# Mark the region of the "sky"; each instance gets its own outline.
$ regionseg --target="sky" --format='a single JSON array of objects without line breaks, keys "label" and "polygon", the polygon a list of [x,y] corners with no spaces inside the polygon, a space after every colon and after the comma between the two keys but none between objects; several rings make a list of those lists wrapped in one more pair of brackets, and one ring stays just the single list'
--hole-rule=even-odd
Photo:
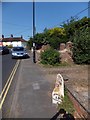
[{"label": "sky", "polygon": [[[80,19],[84,17],[84,16],[88,16],[88,9],[86,10],[84,9],[88,8],[88,2],[35,2],[35,19],[36,33],[42,33],[45,28],[49,28],[48,29],[55,27],[59,27],[64,21],[66,21],[72,17],[70,16],[75,16],[77,14],[78,14],[77,17]],[[2,22],[2,34],[6,37],[10,37],[11,34],[13,34],[13,37],[20,37],[22,35],[25,40],[28,40],[33,34],[33,9],[32,5],[33,6],[32,2],[10,2],[4,1],[6,2],[2,2],[2,19],[0,21],[0,25]],[[84,10],[86,11],[83,11]],[[82,11],[84,12],[81,12]]]}]

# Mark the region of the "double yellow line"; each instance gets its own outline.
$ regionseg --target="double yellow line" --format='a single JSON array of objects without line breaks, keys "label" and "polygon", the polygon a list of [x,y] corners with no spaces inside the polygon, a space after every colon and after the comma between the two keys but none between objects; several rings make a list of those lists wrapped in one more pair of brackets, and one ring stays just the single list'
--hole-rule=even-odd
[{"label": "double yellow line", "polygon": [[20,60],[18,60],[15,65],[6,83],[0,95],[0,111],[2,108],[2,106],[4,102],[10,87],[15,74],[17,69],[20,62]]}]

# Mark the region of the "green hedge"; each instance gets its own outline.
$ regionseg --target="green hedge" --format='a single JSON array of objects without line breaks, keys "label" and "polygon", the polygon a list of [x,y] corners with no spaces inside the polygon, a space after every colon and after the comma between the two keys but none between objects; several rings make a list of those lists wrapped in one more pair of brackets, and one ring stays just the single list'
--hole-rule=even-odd
[{"label": "green hedge", "polygon": [[55,65],[60,63],[60,53],[57,51],[51,48],[48,49],[41,53],[41,63],[44,64]]}]

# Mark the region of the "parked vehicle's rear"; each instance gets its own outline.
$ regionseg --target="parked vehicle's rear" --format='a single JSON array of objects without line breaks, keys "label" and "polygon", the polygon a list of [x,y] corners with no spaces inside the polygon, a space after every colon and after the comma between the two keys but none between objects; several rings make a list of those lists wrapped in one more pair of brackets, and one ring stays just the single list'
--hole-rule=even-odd
[{"label": "parked vehicle's rear", "polygon": [[5,46],[0,46],[0,54],[4,55],[5,54],[9,54],[9,49]]}]

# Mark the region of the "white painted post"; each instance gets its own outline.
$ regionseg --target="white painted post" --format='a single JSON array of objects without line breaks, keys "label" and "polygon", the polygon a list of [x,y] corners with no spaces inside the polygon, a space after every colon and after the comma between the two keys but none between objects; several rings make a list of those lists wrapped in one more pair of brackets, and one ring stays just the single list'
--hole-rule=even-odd
[{"label": "white painted post", "polygon": [[64,82],[63,78],[61,74],[57,74],[56,83],[55,82],[55,87],[52,93],[52,103],[56,104],[60,104],[62,101],[63,96],[64,98]]},{"label": "white painted post", "polygon": [[59,83],[59,93],[63,98],[64,96],[64,82],[63,78],[61,74],[58,74],[57,76],[57,80]]}]

